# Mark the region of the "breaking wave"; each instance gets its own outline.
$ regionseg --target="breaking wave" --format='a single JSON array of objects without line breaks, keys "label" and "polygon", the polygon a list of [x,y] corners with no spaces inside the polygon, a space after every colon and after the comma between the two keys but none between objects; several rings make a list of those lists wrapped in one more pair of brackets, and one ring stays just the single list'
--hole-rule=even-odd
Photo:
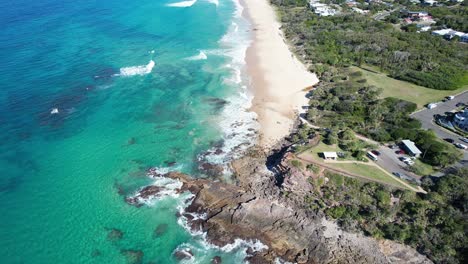
[{"label": "breaking wave", "polygon": [[200,51],[199,54],[191,57],[188,57],[187,60],[206,60],[207,58],[207,56],[205,52],[204,51]]},{"label": "breaking wave", "polygon": [[198,1],[196,0],[193,0],[189,1],[183,1],[175,3],[169,4],[165,5],[167,6],[172,7],[190,7]]},{"label": "breaking wave", "polygon": [[114,75],[116,76],[123,76],[125,77],[139,75],[145,75],[151,73],[151,72],[155,65],[155,63],[153,60],[149,60],[151,61],[146,65],[142,65],[138,66],[127,67],[121,68],[119,73],[117,74]]}]

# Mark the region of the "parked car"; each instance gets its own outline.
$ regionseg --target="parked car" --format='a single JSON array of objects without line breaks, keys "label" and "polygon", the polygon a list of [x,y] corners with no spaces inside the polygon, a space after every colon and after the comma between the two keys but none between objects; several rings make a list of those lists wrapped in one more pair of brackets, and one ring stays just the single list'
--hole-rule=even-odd
[{"label": "parked car", "polygon": [[460,140],[466,143],[468,143],[468,138],[464,137],[466,138],[460,138]]},{"label": "parked car", "polygon": [[409,165],[413,165],[414,163],[414,161],[413,161],[410,159],[403,162]]},{"label": "parked car", "polygon": [[408,157],[399,157],[399,161],[400,160],[404,162],[410,161],[412,160]]},{"label": "parked car", "polygon": [[468,147],[466,145],[458,143],[453,144],[458,148],[463,149],[467,149]]},{"label": "parked car", "polygon": [[444,142],[445,141],[449,143],[454,143],[454,140],[450,138],[444,138]]},{"label": "parked car", "polygon": [[405,151],[401,150],[398,150],[394,153],[402,155],[406,154]]},{"label": "parked car", "polygon": [[380,152],[376,150],[373,150],[371,151],[374,155],[379,156],[382,154]]},{"label": "parked car", "polygon": [[456,107],[460,107],[465,106],[465,103],[460,102],[456,104]]},{"label": "parked car", "polygon": [[393,176],[394,175],[397,177],[401,178],[403,175],[401,173],[397,172],[393,172]]},{"label": "parked car", "polygon": [[436,103],[429,103],[427,106],[428,109],[432,109],[438,106],[437,105]]},{"label": "parked car", "polygon": [[456,97],[454,96],[447,96],[446,99],[448,100],[452,100]]}]

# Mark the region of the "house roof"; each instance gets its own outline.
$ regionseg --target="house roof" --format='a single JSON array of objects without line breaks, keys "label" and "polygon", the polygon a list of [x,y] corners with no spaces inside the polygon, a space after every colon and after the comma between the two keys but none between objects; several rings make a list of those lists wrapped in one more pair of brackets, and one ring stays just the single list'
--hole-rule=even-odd
[{"label": "house roof", "polygon": [[411,140],[402,140],[402,143],[407,147],[409,151],[416,155],[420,154],[422,153]]},{"label": "house roof", "polygon": [[338,157],[336,152],[323,152],[324,157],[327,158],[336,158]]}]

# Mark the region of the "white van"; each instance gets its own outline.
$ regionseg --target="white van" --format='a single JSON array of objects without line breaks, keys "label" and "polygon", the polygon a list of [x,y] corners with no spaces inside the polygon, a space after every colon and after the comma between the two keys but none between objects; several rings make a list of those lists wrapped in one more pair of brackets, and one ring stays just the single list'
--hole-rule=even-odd
[{"label": "white van", "polygon": [[368,153],[367,151],[367,158],[368,156],[371,160],[376,161],[378,160],[378,157],[376,155],[369,151]]}]

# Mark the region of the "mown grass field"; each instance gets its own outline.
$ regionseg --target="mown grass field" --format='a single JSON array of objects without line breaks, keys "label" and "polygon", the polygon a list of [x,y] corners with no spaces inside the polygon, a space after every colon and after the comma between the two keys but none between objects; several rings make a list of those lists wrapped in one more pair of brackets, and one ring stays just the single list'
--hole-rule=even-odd
[{"label": "mown grass field", "polygon": [[400,182],[395,179],[394,176],[388,174],[383,171],[376,165],[373,165],[370,161],[369,164],[357,163],[352,163],[352,161],[356,161],[355,157],[350,156],[346,159],[339,159],[339,161],[343,161],[343,163],[337,162],[325,162],[323,158],[320,155],[322,152],[327,151],[335,152],[342,151],[338,146],[334,145],[328,145],[321,142],[316,146],[309,150],[302,153],[298,156],[305,158],[310,159],[317,163],[321,164],[357,175],[362,177],[371,181],[375,181],[398,187],[405,189],[409,188]]},{"label": "mown grass field", "polygon": [[419,109],[424,107],[428,103],[440,101],[445,97],[450,95],[454,95],[462,92],[468,90],[468,86],[455,90],[440,90],[432,89],[420,86],[388,77],[386,74],[378,72],[375,67],[363,66],[362,68],[352,67],[354,70],[361,71],[368,84],[382,89],[382,97],[394,97],[416,103]]}]

